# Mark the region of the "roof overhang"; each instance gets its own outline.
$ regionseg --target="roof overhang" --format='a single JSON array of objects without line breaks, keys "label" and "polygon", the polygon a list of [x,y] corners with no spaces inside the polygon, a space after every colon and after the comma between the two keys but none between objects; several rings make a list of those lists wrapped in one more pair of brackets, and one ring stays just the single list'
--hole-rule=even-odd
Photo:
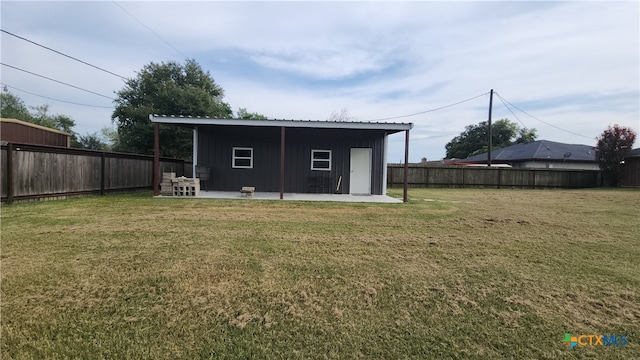
[{"label": "roof overhang", "polygon": [[256,120],[234,119],[223,119],[203,117],[193,117],[173,116],[157,115],[153,114],[148,116],[151,122],[157,123],[194,126],[211,125],[255,127],[275,127],[298,128],[349,129],[372,130],[382,130],[393,133],[412,129],[414,123],[397,123],[375,122],[348,122],[328,121],[306,120]]}]

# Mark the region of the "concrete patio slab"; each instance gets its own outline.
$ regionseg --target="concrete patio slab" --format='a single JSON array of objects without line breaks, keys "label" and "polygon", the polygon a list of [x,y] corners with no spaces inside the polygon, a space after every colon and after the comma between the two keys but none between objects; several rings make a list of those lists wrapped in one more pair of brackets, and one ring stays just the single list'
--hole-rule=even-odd
[{"label": "concrete patio slab", "polygon": [[[342,202],[357,202],[380,203],[402,203],[402,199],[395,198],[384,195],[363,195],[341,194],[319,194],[297,193],[285,193],[282,200],[297,201],[319,201]],[[181,198],[191,198],[204,199],[208,198],[215,199],[227,199],[252,200],[280,200],[280,192],[255,192],[253,196],[245,197],[240,192],[218,191],[204,191],[200,190],[200,195],[196,197],[178,197]],[[173,196],[157,196],[160,198],[178,198]]]}]

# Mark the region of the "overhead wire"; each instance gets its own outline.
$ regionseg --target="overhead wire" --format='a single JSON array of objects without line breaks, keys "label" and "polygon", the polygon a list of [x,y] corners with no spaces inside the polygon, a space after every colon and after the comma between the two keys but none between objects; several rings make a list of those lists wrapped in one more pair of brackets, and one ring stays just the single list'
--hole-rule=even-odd
[{"label": "overhead wire", "polygon": [[[439,135],[422,137],[418,137],[410,138],[412,142],[428,140],[436,138],[447,137],[459,135],[459,133],[446,133],[448,134],[443,134]],[[389,142],[404,142],[404,139],[395,139],[393,140],[389,140]]]},{"label": "overhead wire", "polygon": [[58,54],[76,61],[104,72],[113,75],[127,81],[127,78],[118,74],[84,61],[72,56],[59,51],[38,43],[34,41],[7,31],[3,29],[0,29],[1,32],[12,36],[40,47]]},{"label": "overhead wire", "polygon": [[39,94],[24,90],[10,85],[0,81],[0,85],[22,92],[32,95],[55,101],[71,104],[76,105],[90,107],[99,108],[103,108],[110,109],[114,107],[112,106],[105,106],[95,105],[85,104],[69,101],[54,98]]},{"label": "overhead wire", "polygon": [[436,108],[431,109],[415,113],[404,115],[389,117],[377,119],[365,120],[371,122],[378,121],[382,121],[403,118],[410,117],[423,114],[440,110],[458,105],[475,99],[484,96],[488,94],[488,92],[486,92],[476,96],[460,101],[447,105]]},{"label": "overhead wire", "polygon": [[118,7],[128,15],[135,20],[153,34],[178,53],[185,59],[189,59],[189,57],[187,56],[174,46],[161,36],[144,23],[139,19],[115,1],[112,1],[114,5]]},{"label": "overhead wire", "polygon": [[58,80],[51,78],[23,69],[10,65],[0,62],[0,66],[1,65],[20,71],[39,77],[58,83],[86,92],[102,97],[112,100],[116,100],[117,99],[89,90]]},{"label": "overhead wire", "polygon": [[593,137],[586,136],[569,130],[564,129],[552,124],[542,120],[536,117],[521,109],[507,100],[508,99],[504,99],[501,95],[497,94],[498,97],[516,109],[525,114],[536,120],[541,122],[547,125],[562,131],[578,136],[589,139],[593,139]]},{"label": "overhead wire", "polygon": [[528,127],[520,120],[520,119],[511,109],[505,102],[498,94],[499,93],[495,92],[493,93],[496,94],[507,110],[520,122],[525,129]]}]

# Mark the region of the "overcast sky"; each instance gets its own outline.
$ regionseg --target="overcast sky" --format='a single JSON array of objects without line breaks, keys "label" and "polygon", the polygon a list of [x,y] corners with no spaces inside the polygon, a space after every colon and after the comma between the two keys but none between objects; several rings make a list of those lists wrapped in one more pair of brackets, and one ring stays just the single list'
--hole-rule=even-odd
[{"label": "overcast sky", "polygon": [[[225,99],[236,112],[240,106],[272,118],[325,120],[343,108],[357,121],[383,120],[391,122],[411,122],[410,161],[441,159],[445,154],[444,145],[468,126],[488,119],[489,89],[494,89],[499,96],[494,96],[493,119],[508,118],[522,126],[537,129],[539,139],[578,144],[595,145],[595,139],[608,125],[617,123],[640,131],[640,77],[639,2],[522,2],[518,1],[496,2],[213,2],[89,2],[16,2],[0,1],[2,29],[125,77],[133,77],[148,62],[196,60],[225,91]],[[93,133],[110,124],[115,93],[124,87],[123,80],[2,32],[1,39],[1,62],[100,94],[92,94],[2,65],[0,80],[29,105],[50,104],[50,113],[67,115],[76,121],[76,133]],[[403,157],[403,133],[390,136],[389,162],[399,162]],[[59,100],[93,106],[73,105]]]}]

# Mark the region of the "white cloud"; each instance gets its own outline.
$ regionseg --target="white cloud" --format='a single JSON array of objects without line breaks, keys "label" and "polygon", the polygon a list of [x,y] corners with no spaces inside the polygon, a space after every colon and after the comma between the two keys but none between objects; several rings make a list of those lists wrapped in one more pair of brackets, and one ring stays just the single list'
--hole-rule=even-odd
[{"label": "white cloud", "polygon": [[[33,3],[1,2],[3,28],[122,75],[132,76],[150,61],[183,60],[181,53],[194,57],[226,91],[225,99],[235,109],[242,107],[279,118],[325,119],[334,111],[344,108],[361,121],[414,113],[443,106],[495,89],[502,96],[540,119],[565,129],[594,138],[612,122],[639,128],[639,6],[637,2],[188,2],[118,2],[122,6],[162,38],[155,35],[111,2],[43,2]],[[2,34],[2,61],[107,95],[123,88],[121,80]],[[486,96],[457,106],[396,121],[415,122],[410,150],[413,162],[424,156],[432,159],[444,156],[444,144],[468,125],[487,119],[488,101]],[[111,104],[107,100],[2,67],[2,81],[36,93],[91,104]],[[50,103],[55,111],[76,118],[78,132],[96,131],[110,123],[110,110],[73,106],[17,93],[30,104]],[[596,142],[551,127],[521,113],[516,113],[525,126],[537,128],[540,139],[591,144]],[[515,116],[494,98],[494,118]],[[401,142],[393,140],[390,158],[402,153]]]}]

